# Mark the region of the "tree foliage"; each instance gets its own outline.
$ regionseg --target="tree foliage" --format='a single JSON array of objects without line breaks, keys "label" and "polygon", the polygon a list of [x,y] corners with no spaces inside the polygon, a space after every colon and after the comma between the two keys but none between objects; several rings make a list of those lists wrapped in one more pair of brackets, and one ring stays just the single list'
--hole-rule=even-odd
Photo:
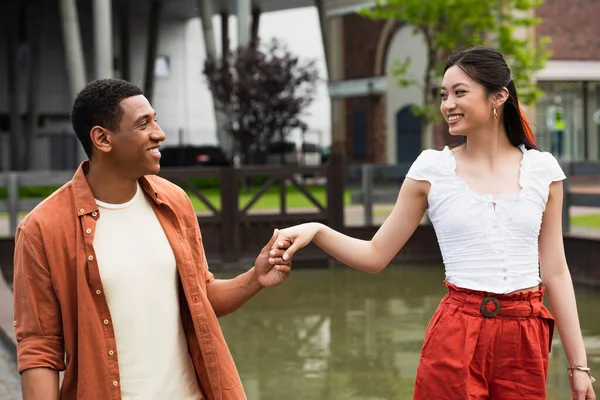
[{"label": "tree foliage", "polygon": [[258,38],[245,46],[240,46],[220,59],[206,59],[203,71],[209,88],[214,97],[217,109],[225,114],[227,118],[226,126],[220,127],[231,134],[244,163],[260,163],[264,158],[268,145],[276,141],[282,141],[292,129],[307,129],[307,125],[302,119],[303,111],[314,101],[319,74],[314,61],[302,62],[279,41],[275,39],[263,46]]},{"label": "tree foliage", "polygon": [[397,78],[398,86],[409,86],[424,83],[423,109],[419,110],[426,124],[438,115],[435,86],[441,82],[443,70],[449,53],[458,49],[478,45],[485,45],[493,47],[502,53],[510,66],[520,99],[525,104],[533,104],[542,94],[537,88],[533,79],[534,74],[542,68],[550,53],[546,48],[547,38],[533,38],[532,29],[542,20],[532,16],[534,9],[540,5],[543,0],[376,0],[374,7],[362,9],[359,14],[372,19],[383,20],[394,19],[413,27],[424,35],[428,48],[428,62],[424,77],[412,77],[407,74],[411,59],[395,61],[390,72]]}]

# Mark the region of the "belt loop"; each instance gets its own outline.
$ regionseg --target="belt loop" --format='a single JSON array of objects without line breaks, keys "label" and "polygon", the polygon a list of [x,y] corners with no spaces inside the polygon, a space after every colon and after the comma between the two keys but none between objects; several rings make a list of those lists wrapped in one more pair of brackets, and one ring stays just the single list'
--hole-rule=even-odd
[{"label": "belt loop", "polygon": [[531,317],[536,317],[540,315],[541,309],[541,304],[542,304],[540,299],[536,297],[530,299],[529,300],[531,307]]}]

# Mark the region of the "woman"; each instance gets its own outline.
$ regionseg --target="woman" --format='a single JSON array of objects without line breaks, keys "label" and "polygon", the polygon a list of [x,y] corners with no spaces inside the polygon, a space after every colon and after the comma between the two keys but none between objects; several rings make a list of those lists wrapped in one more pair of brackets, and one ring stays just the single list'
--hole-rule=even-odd
[{"label": "woman", "polygon": [[[285,240],[293,243],[283,256],[286,260],[311,241],[342,263],[374,274],[385,268],[414,232],[426,210],[436,231],[446,270],[447,295],[443,298],[426,331],[414,391],[414,399],[545,399],[548,360],[555,320],[543,304],[543,294],[546,289],[567,358],[573,400],[595,399],[579,324],[573,287],[563,248],[561,220],[563,172],[552,154],[538,151],[528,124],[519,105],[516,89],[509,68],[501,54],[491,49],[479,47],[453,54],[446,65],[441,90],[441,112],[448,123],[450,134],[464,136],[462,143],[456,147],[424,151],[410,168],[392,213],[369,242],[346,236],[322,224],[308,223],[281,230],[275,246],[283,248]],[[281,270],[287,270],[281,259],[271,258],[270,262]]]}]

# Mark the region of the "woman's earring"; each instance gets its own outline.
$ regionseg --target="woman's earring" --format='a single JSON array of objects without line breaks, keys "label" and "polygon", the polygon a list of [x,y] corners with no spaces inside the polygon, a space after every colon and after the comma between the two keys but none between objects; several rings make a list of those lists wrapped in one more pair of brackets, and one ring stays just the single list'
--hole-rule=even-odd
[{"label": "woman's earring", "polygon": [[495,107],[493,110],[493,116],[494,120],[497,120],[498,116],[497,114],[497,110]]}]

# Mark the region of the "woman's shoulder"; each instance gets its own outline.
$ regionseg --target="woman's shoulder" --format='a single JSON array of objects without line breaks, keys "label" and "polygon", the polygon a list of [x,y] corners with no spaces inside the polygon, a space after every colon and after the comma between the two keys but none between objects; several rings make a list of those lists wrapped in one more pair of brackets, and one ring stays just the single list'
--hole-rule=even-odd
[{"label": "woman's shoulder", "polygon": [[450,157],[450,150],[447,146],[442,149],[429,149],[423,150],[411,166],[409,172],[407,173],[407,177],[419,180],[423,180],[432,181],[442,175],[447,171],[451,172],[451,166],[449,165]]},{"label": "woman's shoulder", "polygon": [[528,169],[531,174],[545,178],[551,181],[561,180],[566,178],[559,162],[552,153],[536,149],[527,149],[523,162],[523,166]]}]

